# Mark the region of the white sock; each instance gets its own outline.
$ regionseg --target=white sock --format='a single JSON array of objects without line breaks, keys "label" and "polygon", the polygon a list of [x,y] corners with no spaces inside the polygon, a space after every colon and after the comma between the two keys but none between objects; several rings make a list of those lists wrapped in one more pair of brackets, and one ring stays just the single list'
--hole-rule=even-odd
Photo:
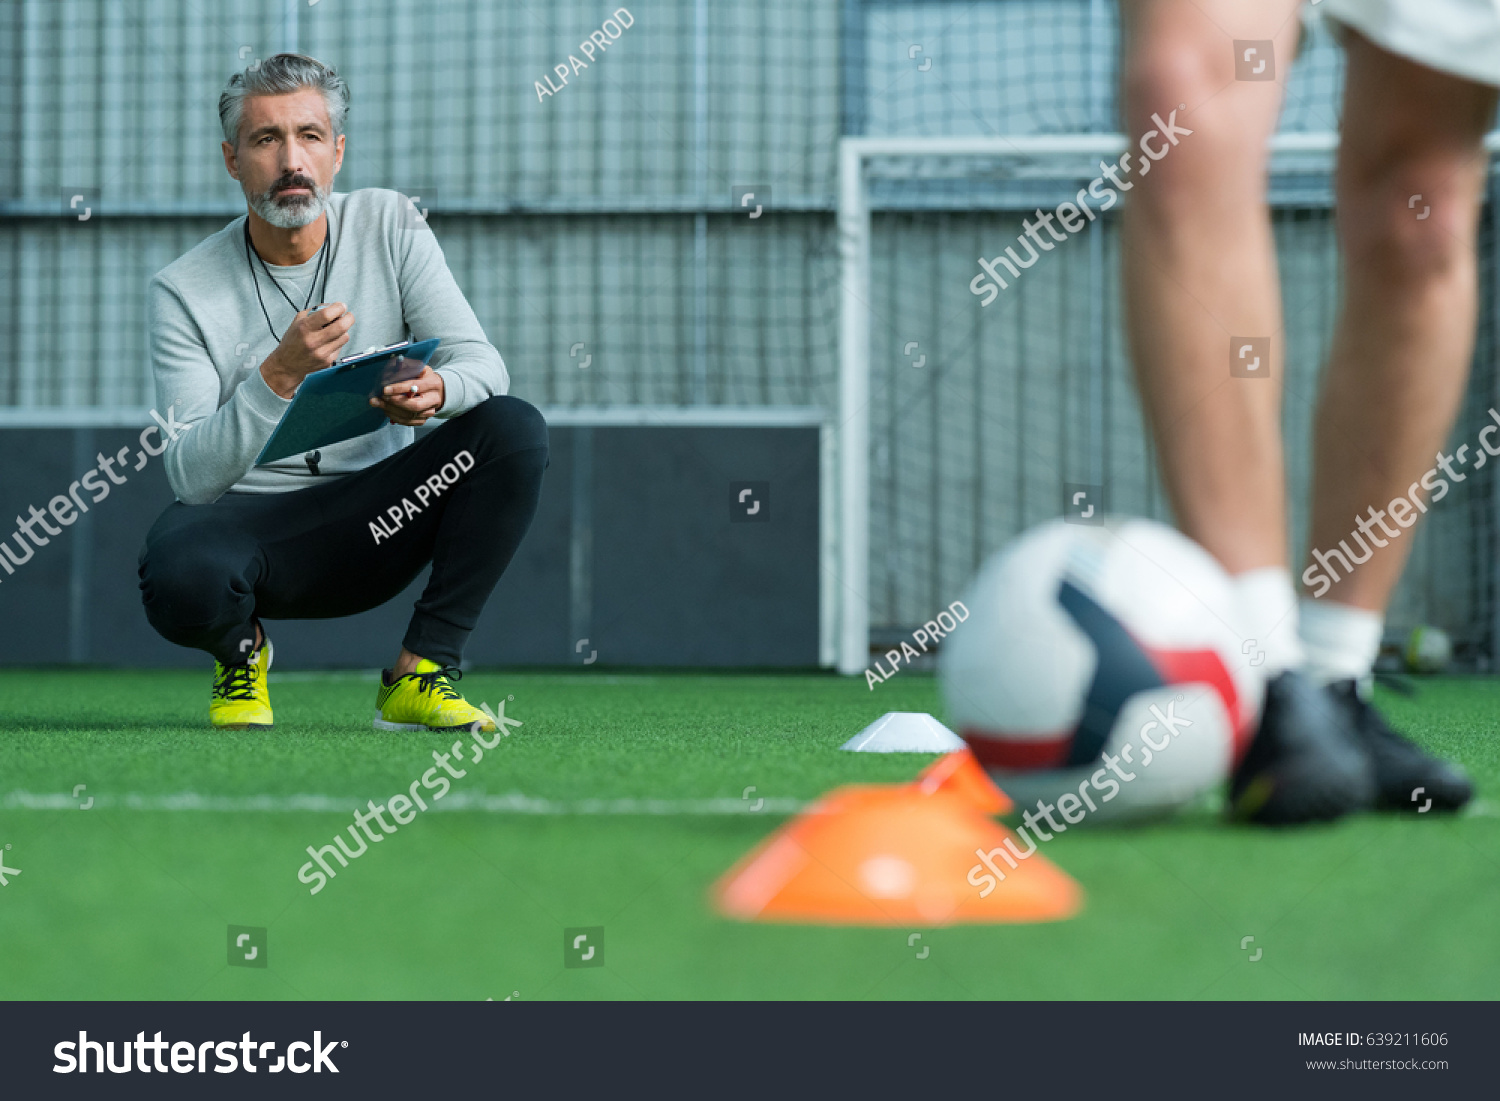
[{"label": "white sock", "polygon": [[1249,659],[1254,662],[1257,651],[1265,655],[1260,667],[1265,676],[1271,677],[1289,669],[1301,667],[1304,660],[1303,646],[1299,636],[1298,596],[1289,571],[1282,567],[1264,567],[1237,575],[1232,578],[1240,608]]},{"label": "white sock", "polygon": [[1306,657],[1305,672],[1318,685],[1349,679],[1364,681],[1370,677],[1383,634],[1383,616],[1375,612],[1326,599],[1318,600],[1303,598],[1300,610],[1300,633]]}]

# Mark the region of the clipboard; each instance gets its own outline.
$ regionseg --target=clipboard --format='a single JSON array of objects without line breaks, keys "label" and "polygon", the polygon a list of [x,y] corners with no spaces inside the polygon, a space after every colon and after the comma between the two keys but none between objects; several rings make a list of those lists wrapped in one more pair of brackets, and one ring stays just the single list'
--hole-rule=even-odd
[{"label": "clipboard", "polygon": [[369,398],[380,395],[385,386],[418,377],[441,340],[432,338],[418,342],[405,342],[354,356],[306,376],[291,403],[253,464],[259,466],[373,432],[388,422],[386,413],[368,404]]}]

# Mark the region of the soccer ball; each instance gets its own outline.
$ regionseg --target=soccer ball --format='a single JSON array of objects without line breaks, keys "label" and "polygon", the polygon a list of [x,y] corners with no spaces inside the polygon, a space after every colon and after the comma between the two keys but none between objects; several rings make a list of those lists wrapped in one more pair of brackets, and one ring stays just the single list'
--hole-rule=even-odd
[{"label": "soccer ball", "polygon": [[1439,628],[1419,625],[1411,630],[1403,655],[1407,670],[1414,673],[1439,673],[1446,670],[1452,658],[1452,643],[1447,633]]},{"label": "soccer ball", "polygon": [[986,562],[963,601],[971,614],[943,643],[940,655],[941,684],[948,715],[975,755],[1023,810],[1040,798],[1070,823],[1156,816],[1170,812],[1202,796],[1226,778],[1253,736],[1264,692],[1263,655],[1242,635],[1231,579],[1204,549],[1167,526],[1145,519],[1118,519],[1091,526],[1055,521],[1031,530]]}]

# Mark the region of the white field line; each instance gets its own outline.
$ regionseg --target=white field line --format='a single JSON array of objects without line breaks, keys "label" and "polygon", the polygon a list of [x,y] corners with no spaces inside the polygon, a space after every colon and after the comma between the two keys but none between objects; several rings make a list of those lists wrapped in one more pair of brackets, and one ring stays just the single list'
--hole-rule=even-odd
[{"label": "white field line", "polygon": [[[672,800],[664,799],[598,799],[559,801],[513,793],[498,795],[452,792],[442,799],[428,799],[430,810],[522,815],[677,816],[747,815],[754,813],[788,814],[802,810],[808,804],[801,800],[767,798],[753,801],[729,798]],[[187,792],[168,794],[94,794],[90,809],[154,812],[269,813],[321,812],[346,814],[365,805],[359,797],[310,794],[227,796]],[[37,793],[13,791],[0,797],[0,810],[79,810],[82,801],[63,793]]]},{"label": "white field line", "polygon": [[[721,816],[759,813],[790,814],[813,809],[814,801],[779,798],[749,800],[728,798],[688,800],[646,799],[599,799],[560,801],[514,793],[495,795],[452,792],[441,800],[429,800],[429,809],[440,811],[549,816]],[[315,794],[220,796],[187,792],[168,794],[93,795],[90,809],[154,812],[277,813],[319,812],[345,814],[363,806],[358,797]],[[13,791],[0,797],[0,810],[79,810],[81,801],[63,793],[37,793]],[[1500,818],[1500,805],[1478,799],[1457,815],[1461,818]]]}]

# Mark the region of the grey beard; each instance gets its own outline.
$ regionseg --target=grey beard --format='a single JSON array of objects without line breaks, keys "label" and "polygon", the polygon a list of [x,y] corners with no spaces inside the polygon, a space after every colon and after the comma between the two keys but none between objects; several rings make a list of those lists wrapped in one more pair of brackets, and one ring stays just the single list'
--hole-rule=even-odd
[{"label": "grey beard", "polygon": [[269,192],[246,196],[254,212],[271,225],[285,229],[297,228],[308,225],[317,220],[324,211],[328,197],[327,191],[313,184],[313,196],[280,202],[270,196]]}]

